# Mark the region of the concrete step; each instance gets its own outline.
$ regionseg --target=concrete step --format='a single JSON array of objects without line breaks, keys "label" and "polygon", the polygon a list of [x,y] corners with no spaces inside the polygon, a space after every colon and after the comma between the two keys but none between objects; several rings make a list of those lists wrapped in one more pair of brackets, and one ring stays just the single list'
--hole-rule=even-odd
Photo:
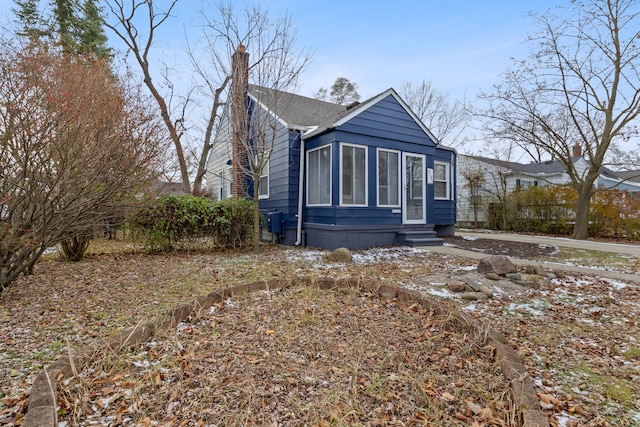
[{"label": "concrete step", "polygon": [[411,238],[405,239],[402,244],[410,247],[431,246],[443,246],[444,240],[439,238],[431,237],[433,238]]}]

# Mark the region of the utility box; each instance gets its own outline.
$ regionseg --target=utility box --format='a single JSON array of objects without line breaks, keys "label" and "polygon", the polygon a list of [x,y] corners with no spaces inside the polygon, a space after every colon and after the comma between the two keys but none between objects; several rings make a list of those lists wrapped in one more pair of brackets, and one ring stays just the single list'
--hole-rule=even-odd
[{"label": "utility box", "polygon": [[283,234],[283,213],[280,211],[276,211],[274,212],[269,212],[267,215],[267,228],[270,233],[275,234]]}]

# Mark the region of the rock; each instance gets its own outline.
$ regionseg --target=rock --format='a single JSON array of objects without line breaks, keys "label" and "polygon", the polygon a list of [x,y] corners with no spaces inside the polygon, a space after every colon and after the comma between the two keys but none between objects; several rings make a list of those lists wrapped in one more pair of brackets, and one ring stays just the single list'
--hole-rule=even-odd
[{"label": "rock", "polygon": [[548,272],[547,275],[548,278],[551,279],[556,279],[559,277],[553,272]]},{"label": "rock", "polygon": [[517,271],[516,267],[506,256],[502,255],[495,255],[483,258],[479,262],[477,270],[480,274],[484,274],[488,273],[493,272],[499,275],[505,275],[510,273],[514,273]]},{"label": "rock", "polygon": [[535,275],[525,275],[521,277],[521,280],[526,283],[531,283],[535,285],[538,285],[540,281],[540,280],[539,276]]},{"label": "rock", "polygon": [[447,284],[448,289],[452,292],[457,292],[455,293],[463,292],[465,289],[465,283],[455,280],[450,280]]},{"label": "rock", "polygon": [[534,265],[534,274],[538,275],[539,276],[544,276],[548,273],[547,272],[544,266],[540,265],[536,265],[535,267]]},{"label": "rock", "polygon": [[494,295],[492,290],[488,287],[484,285],[480,287],[479,291],[485,295],[489,298],[493,298]]},{"label": "rock", "polygon": [[474,301],[483,300],[489,298],[484,294],[480,292],[466,292],[461,295],[461,299],[469,301]]},{"label": "rock", "polygon": [[493,272],[492,272],[485,274],[485,278],[489,279],[490,280],[501,280],[502,278],[501,276]]},{"label": "rock", "polygon": [[520,281],[516,281],[515,283],[521,286],[529,288],[536,288],[540,285],[539,284],[531,281],[527,281],[521,280]]},{"label": "rock", "polygon": [[542,276],[545,276],[547,273],[545,268],[541,265],[526,265],[525,270],[526,274]]},{"label": "rock", "polygon": [[519,281],[523,278],[522,277],[520,273],[511,273],[505,275],[506,278],[513,281]]},{"label": "rock", "polygon": [[334,250],[330,252],[326,255],[326,259],[330,261],[348,263],[352,261],[352,255],[350,250],[346,248],[342,247]]},{"label": "rock", "polygon": [[464,281],[466,286],[468,289],[469,290],[473,292],[478,292],[480,288],[481,285],[475,282],[470,279],[465,279]]}]

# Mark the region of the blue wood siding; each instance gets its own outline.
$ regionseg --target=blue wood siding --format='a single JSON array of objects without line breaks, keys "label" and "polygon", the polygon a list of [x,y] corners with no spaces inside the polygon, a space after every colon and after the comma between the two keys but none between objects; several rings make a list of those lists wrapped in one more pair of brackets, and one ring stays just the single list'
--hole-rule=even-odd
[{"label": "blue wood siding", "polygon": [[455,224],[456,220],[456,155],[451,151],[443,149],[437,149],[433,158],[428,161],[428,167],[433,168],[433,161],[438,161],[445,162],[450,164],[450,200],[434,200],[434,185],[427,186],[427,215],[430,223],[437,225],[442,225]]},{"label": "blue wood siding", "polygon": [[[337,128],[315,137],[306,142],[306,148],[311,149],[330,144],[332,148],[332,207],[306,207],[303,216],[304,222],[329,225],[402,225],[402,214],[398,208],[377,207],[377,148],[382,148],[422,155],[426,155],[426,167],[433,168],[434,159],[450,162],[456,157],[451,151],[438,148],[424,131],[403,108],[391,94],[381,101]],[[367,207],[340,207],[340,143],[356,144],[367,147],[368,184]],[[451,200],[443,201],[433,201],[433,185],[427,185],[427,222],[433,224],[455,224],[454,182],[452,182]],[[451,170],[455,171],[455,165],[451,163]],[[452,173],[452,181],[456,174]]]},{"label": "blue wood siding", "polygon": [[279,211],[283,213],[284,228],[295,228],[297,224],[299,166],[300,134],[296,131],[291,131],[278,124],[277,137],[273,152],[270,158],[269,183],[269,197],[260,200],[260,210],[264,213]]},{"label": "blue wood siding", "polygon": [[[393,96],[390,95],[338,128],[339,132],[346,132],[357,135],[364,135],[381,138],[392,141],[396,141],[404,144],[415,145],[424,149],[425,146],[435,147],[435,142],[430,139],[421,128],[396,100]],[[423,151],[417,151],[419,154]]]},{"label": "blue wood siding", "polygon": [[[306,151],[330,144],[332,152],[332,206],[304,206],[303,223],[322,227],[323,233],[331,233],[334,228],[336,235],[344,234],[343,229],[360,229],[365,230],[367,226],[384,228],[386,238],[392,239],[395,231],[403,228],[401,207],[377,207],[377,149],[382,148],[402,152],[424,155],[426,160],[425,168],[432,168],[435,160],[451,163],[451,200],[433,200],[433,185],[426,185],[426,214],[428,224],[441,225],[455,225],[455,153],[438,147],[391,94],[335,129],[331,129],[304,141]],[[276,145],[270,160],[269,183],[269,198],[259,200],[262,213],[277,211],[283,212],[285,235],[283,240],[291,244],[295,239],[298,209],[301,133],[280,126]],[[342,143],[364,146],[367,150],[367,206],[340,206],[340,148]]]}]

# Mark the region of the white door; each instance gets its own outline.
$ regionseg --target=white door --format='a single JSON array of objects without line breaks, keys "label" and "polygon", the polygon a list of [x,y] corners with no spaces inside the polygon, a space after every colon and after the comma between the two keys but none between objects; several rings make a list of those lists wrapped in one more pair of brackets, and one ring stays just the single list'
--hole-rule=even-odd
[{"label": "white door", "polygon": [[402,186],[403,200],[403,223],[408,224],[426,224],[426,196],[425,175],[425,156],[417,154],[403,153],[403,182]]}]

